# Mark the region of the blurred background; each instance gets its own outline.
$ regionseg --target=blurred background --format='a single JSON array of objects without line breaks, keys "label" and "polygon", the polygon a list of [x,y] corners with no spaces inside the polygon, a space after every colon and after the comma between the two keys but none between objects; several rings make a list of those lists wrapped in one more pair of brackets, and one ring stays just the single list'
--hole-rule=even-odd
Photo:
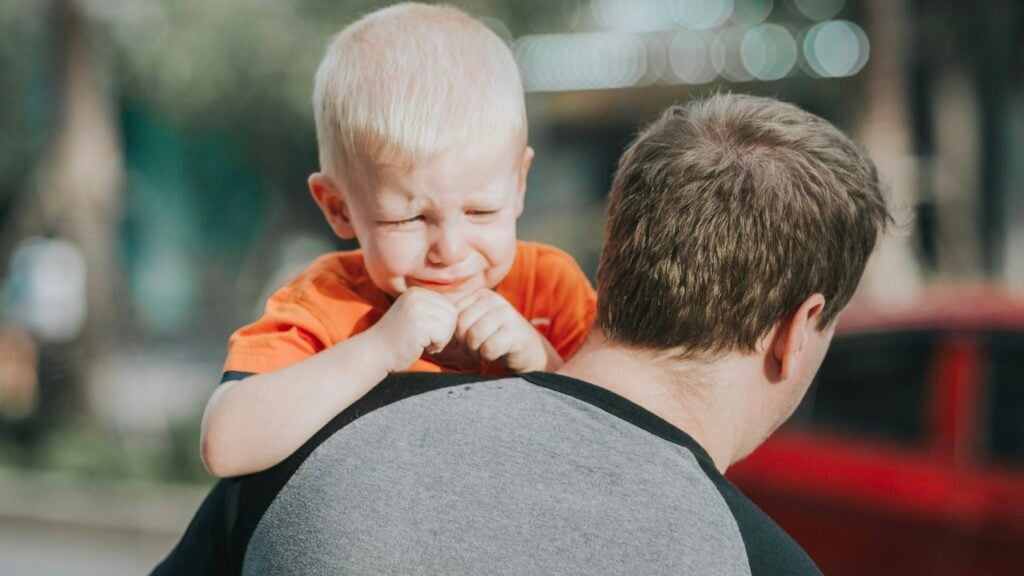
[{"label": "blurred background", "polygon": [[[594,278],[606,195],[618,156],[638,129],[667,106],[720,90],[775,96],[823,116],[855,136],[874,158],[903,224],[875,256],[819,379],[791,425],[735,472],[733,478],[802,543],[829,574],[1019,574],[1024,564],[1024,267],[1024,6],[1016,0],[455,0],[509,41],[522,67],[535,159],[520,229],[522,238],[547,242],[569,251]],[[0,574],[143,574],[173,546],[211,482],[197,458],[200,411],[217,383],[229,333],[256,318],[269,292],[324,251],[354,247],[335,239],[308,195],[304,179],[318,167],[310,101],[313,74],[329,36],[362,14],[390,3],[370,1],[152,0],[6,0],[0,7]]]}]

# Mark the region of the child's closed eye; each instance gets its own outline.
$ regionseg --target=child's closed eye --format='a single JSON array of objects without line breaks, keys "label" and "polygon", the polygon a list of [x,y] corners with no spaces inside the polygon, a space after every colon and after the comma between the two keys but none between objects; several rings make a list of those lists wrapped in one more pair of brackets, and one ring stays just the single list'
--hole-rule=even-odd
[{"label": "child's closed eye", "polygon": [[486,219],[496,215],[501,211],[496,209],[473,209],[465,211],[467,215],[473,218],[482,219]]},{"label": "child's closed eye", "polygon": [[377,220],[378,225],[389,227],[398,227],[409,226],[425,220],[424,215],[417,215],[406,218],[389,220]]}]

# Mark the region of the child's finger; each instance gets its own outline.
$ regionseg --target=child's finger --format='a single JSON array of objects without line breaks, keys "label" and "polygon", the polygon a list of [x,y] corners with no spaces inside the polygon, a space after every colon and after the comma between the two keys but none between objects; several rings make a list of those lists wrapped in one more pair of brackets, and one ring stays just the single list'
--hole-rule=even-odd
[{"label": "child's finger", "polygon": [[416,288],[419,292],[417,295],[417,304],[424,306],[429,306],[435,308],[440,308],[451,311],[453,313],[457,312],[455,305],[447,298],[436,292],[420,288]]},{"label": "child's finger", "polygon": [[431,318],[435,322],[449,325],[454,333],[456,323],[458,318],[458,313],[452,304],[445,302],[446,306],[440,303],[431,303],[423,308],[421,312],[423,316]]},{"label": "child's finger", "polygon": [[455,304],[458,312],[460,313],[477,303],[485,293],[491,291],[488,289],[481,289],[466,295]]},{"label": "child's finger", "polygon": [[456,322],[454,314],[447,310],[433,310],[427,319],[428,326],[429,344],[423,349],[430,354],[438,353],[446,347],[454,335]]},{"label": "child's finger", "polygon": [[479,349],[479,354],[482,359],[486,361],[495,361],[508,354],[514,343],[513,333],[506,326],[502,325],[482,343]]},{"label": "child's finger", "polygon": [[505,324],[499,314],[485,314],[474,322],[466,331],[463,341],[469,350],[478,352],[483,343],[498,331]]},{"label": "child's finger", "polygon": [[431,335],[429,338],[429,343],[422,349],[429,354],[436,354],[441,352],[446,347],[449,340],[446,340],[436,335]]},{"label": "child's finger", "polygon": [[492,310],[490,303],[486,300],[482,299],[477,299],[469,306],[459,311],[457,321],[455,336],[459,341],[465,341],[469,330],[472,326]]},{"label": "child's finger", "polygon": [[415,302],[415,306],[411,308],[409,312],[413,319],[424,319],[431,318],[435,321],[444,321],[452,324],[454,331],[454,325],[457,319],[457,311],[453,304],[446,299],[437,295],[431,295]]}]

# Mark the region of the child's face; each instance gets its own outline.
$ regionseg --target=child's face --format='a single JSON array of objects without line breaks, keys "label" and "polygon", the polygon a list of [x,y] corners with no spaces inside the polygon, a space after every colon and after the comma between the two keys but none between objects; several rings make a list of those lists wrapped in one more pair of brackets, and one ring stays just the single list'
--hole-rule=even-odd
[{"label": "child's face", "polygon": [[[454,301],[480,288],[494,288],[506,275],[514,262],[516,251],[516,220],[522,211],[526,177],[533,155],[532,149],[523,147],[516,138],[498,143],[490,143],[448,150],[407,170],[397,170],[381,176],[372,189],[350,190],[334,195],[342,201],[331,211],[313,189],[314,195],[337,233],[344,238],[358,237],[368,274],[374,283],[391,296],[397,296],[412,286],[419,286],[443,293]],[[311,190],[316,185],[311,177]]]}]

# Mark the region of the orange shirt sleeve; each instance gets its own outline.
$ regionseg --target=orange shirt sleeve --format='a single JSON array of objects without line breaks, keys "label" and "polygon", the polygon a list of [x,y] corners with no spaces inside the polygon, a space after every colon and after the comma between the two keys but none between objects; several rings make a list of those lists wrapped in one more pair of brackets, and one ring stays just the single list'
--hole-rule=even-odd
[{"label": "orange shirt sleeve", "polygon": [[386,307],[386,302],[375,302],[373,298],[369,298],[349,282],[346,268],[356,257],[348,253],[333,253],[321,257],[302,273],[273,294],[267,302],[263,315],[256,321],[237,330],[230,338],[223,372],[262,373],[277,370],[306,359],[339,342],[363,331],[378,320]]},{"label": "orange shirt sleeve", "polygon": [[301,295],[285,287],[277,291],[267,302],[262,316],[256,321],[237,330],[229,339],[228,352],[223,371],[230,372],[264,373],[280,369],[312,356],[328,346],[329,338],[326,328],[309,309],[302,300]]}]

